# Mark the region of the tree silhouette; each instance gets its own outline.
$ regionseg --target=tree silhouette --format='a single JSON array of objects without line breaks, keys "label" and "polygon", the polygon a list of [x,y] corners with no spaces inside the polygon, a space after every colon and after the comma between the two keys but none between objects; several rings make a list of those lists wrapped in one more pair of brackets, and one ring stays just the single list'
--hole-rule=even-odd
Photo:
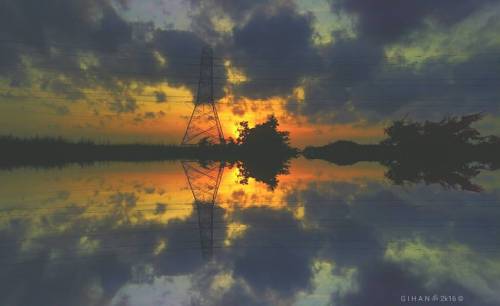
[{"label": "tree silhouette", "polygon": [[266,122],[256,125],[251,129],[247,121],[241,122],[238,131],[239,135],[236,142],[239,145],[246,148],[266,148],[266,151],[270,151],[283,153],[287,153],[291,152],[289,132],[285,131],[278,131],[279,124],[277,119],[274,115],[270,115]]},{"label": "tree silhouette", "polygon": [[394,158],[389,158],[381,162],[389,168],[385,176],[396,184],[415,183],[422,182],[428,184],[437,183],[445,187],[477,192],[482,191],[481,187],[471,182],[472,178],[478,175],[482,169],[492,169],[500,157],[491,154],[494,150],[498,151],[498,136],[481,136],[480,131],[470,126],[482,118],[482,114],[470,114],[472,115],[447,117],[437,122],[425,121],[424,123],[414,122],[404,119],[396,121],[385,130],[388,138],[381,142],[382,146],[392,149]]},{"label": "tree silhouette", "polygon": [[266,183],[273,190],[278,184],[277,176],[283,174],[289,174],[289,159],[297,155],[297,150],[290,147],[290,142],[289,131],[278,131],[279,123],[275,116],[271,115],[264,123],[258,124],[251,128],[247,122],[241,122],[238,129],[239,135],[235,142],[241,151],[242,158],[237,164],[240,174],[240,183],[246,184],[251,177],[258,181]]},{"label": "tree silhouette", "polygon": [[308,158],[320,158],[341,165],[353,164],[359,161],[377,161],[387,167],[386,177],[398,185],[422,183],[429,184],[439,184],[446,187],[478,192],[482,190],[480,186],[472,183],[472,179],[485,169],[491,170],[500,168],[500,138],[496,136],[482,136],[478,130],[471,125],[482,118],[482,114],[470,114],[472,115],[447,117],[437,122],[426,121],[422,123],[409,120],[405,118],[393,122],[385,131],[387,138],[376,145],[362,145],[347,141],[339,141],[320,147],[309,147],[304,150],[304,155]]},{"label": "tree silhouette", "polygon": [[389,137],[381,142],[382,145],[403,147],[432,146],[437,146],[441,147],[450,146],[474,145],[485,141],[485,137],[481,137],[480,132],[470,125],[484,117],[480,114],[472,114],[459,117],[455,116],[447,117],[438,122],[425,121],[424,123],[415,122],[404,119],[395,121],[391,126],[385,129],[385,134]]}]

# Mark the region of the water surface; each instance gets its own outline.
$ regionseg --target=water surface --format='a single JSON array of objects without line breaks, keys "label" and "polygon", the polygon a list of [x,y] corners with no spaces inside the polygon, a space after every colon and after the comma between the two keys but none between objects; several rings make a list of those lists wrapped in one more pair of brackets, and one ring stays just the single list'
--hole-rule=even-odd
[{"label": "water surface", "polygon": [[288,174],[279,175],[275,186],[241,175],[239,168],[216,164],[200,165],[195,162],[110,163],[49,169],[18,169],[0,172],[0,305],[290,305],[390,305],[409,304],[403,300],[428,297],[451,301],[433,301],[419,304],[500,305],[500,240],[499,233],[500,209],[500,172],[482,172],[473,182],[483,187],[482,193],[443,188],[439,185],[394,186],[384,176],[386,169],[374,163],[359,163],[352,166],[336,166],[327,162],[298,159],[292,161]]}]

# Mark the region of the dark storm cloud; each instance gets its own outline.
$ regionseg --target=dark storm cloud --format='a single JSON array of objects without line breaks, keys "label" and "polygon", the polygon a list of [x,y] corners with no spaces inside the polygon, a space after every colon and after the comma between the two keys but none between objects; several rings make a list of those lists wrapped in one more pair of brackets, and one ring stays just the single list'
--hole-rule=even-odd
[{"label": "dark storm cloud", "polygon": [[[22,246],[33,225],[30,221],[22,222],[14,221],[9,230],[3,229],[0,233],[0,237],[3,246],[7,242],[10,247],[2,263],[4,268],[0,273],[0,304],[5,305],[34,306],[67,305],[103,305],[113,297],[118,289],[126,283],[129,278],[129,265],[117,259],[117,253],[110,252],[91,255],[85,258],[78,251],[77,247],[83,234],[89,229],[89,223],[82,220],[73,224],[62,236],[58,233],[53,232],[38,238],[29,252],[22,250]],[[67,216],[75,217],[83,213],[83,210],[75,207],[67,207],[66,209],[44,216],[41,220],[46,229],[59,226],[68,221]],[[96,222],[91,226],[103,231],[103,238],[110,237],[110,226],[112,222],[103,225]],[[96,281],[103,290],[102,295],[95,295],[89,294],[91,288],[95,288]],[[114,239],[110,239],[105,242],[124,243],[114,235]],[[60,254],[61,258],[53,258],[54,253]],[[128,244],[135,238],[129,237]]]},{"label": "dark storm cloud", "polygon": [[497,85],[500,78],[500,49],[483,49],[482,51],[468,60],[453,67],[454,83],[457,92],[457,96],[461,96],[466,99],[471,98],[478,98],[487,99],[486,103],[493,109],[498,104],[498,100],[500,96],[500,87]]},{"label": "dark storm cloud", "polygon": [[[416,66],[384,58],[379,47],[368,44],[361,48],[358,42],[341,43],[332,46],[332,50],[343,49],[354,56],[340,56],[342,52],[331,52],[330,76],[307,83],[305,102],[299,111],[309,116],[310,120],[320,120],[326,109],[339,115],[333,118],[334,122],[351,121],[356,118],[349,110],[348,105],[354,106],[355,110],[364,114],[365,118],[376,121],[389,116],[402,116],[407,115],[417,120],[424,119],[438,120],[452,112],[465,113],[479,112],[490,113],[498,113],[498,99],[500,92],[494,81],[500,79],[500,57],[497,49],[493,48],[479,51],[463,62],[449,62],[443,57],[423,62]],[[290,108],[293,112],[298,110]]]},{"label": "dark storm cloud", "polygon": [[[388,262],[374,260],[374,261],[360,267],[358,271],[358,290],[343,297],[338,298],[333,295],[333,303],[347,306],[362,305],[384,306],[387,305],[407,305],[411,303],[407,296],[429,296],[431,299],[434,294],[452,296],[462,296],[468,305],[489,306],[495,305],[495,302],[488,302],[479,294],[475,293],[452,281],[446,281],[441,283],[437,292],[435,288],[429,287],[427,280],[411,273],[403,267]],[[401,301],[403,297],[407,301]]]},{"label": "dark storm cloud", "polygon": [[113,51],[121,44],[130,41],[131,27],[124,20],[119,17],[109,2],[105,0],[51,0],[42,2],[33,0],[5,0],[0,15],[0,37],[4,40],[10,40],[27,44],[32,46],[39,50],[43,50],[50,45],[50,42],[66,42],[65,48],[82,48],[98,49],[102,51]]},{"label": "dark storm cloud", "polygon": [[[403,198],[395,193],[388,190],[381,190],[373,194],[359,197],[352,207],[351,216],[359,222],[369,224],[395,238],[412,239],[416,231],[420,233],[422,241],[432,244],[439,240],[443,245],[449,241],[461,243],[480,254],[484,255],[485,251],[500,255],[500,246],[495,243],[497,236],[489,234],[497,225],[497,221],[500,217],[500,212],[495,204],[498,200],[498,195],[490,193],[477,194],[452,191],[440,191],[441,187],[418,186],[408,194],[410,198]],[[439,194],[437,199],[435,193]]]},{"label": "dark storm cloud", "polygon": [[[4,305],[23,306],[79,305],[105,305],[106,301],[110,300],[119,288],[124,285],[128,277],[128,272],[126,266],[114,260],[113,256],[104,256],[92,262],[83,261],[78,264],[51,264],[48,254],[40,254],[33,260],[22,265],[17,265],[18,269],[9,269],[4,271],[0,277],[2,296],[0,300]],[[102,283],[104,290],[102,296],[87,294],[95,284],[95,280]]]},{"label": "dark storm cloud", "polygon": [[359,120],[360,116],[371,121],[378,121],[389,116],[401,116],[408,114],[416,119],[428,118],[437,119],[449,114],[450,108],[459,113],[481,112],[497,112],[498,87],[493,86],[494,80],[500,77],[497,73],[498,51],[495,47],[475,51],[470,58],[464,62],[450,61],[448,56],[444,55],[438,58],[420,62],[418,66],[409,64],[395,58],[385,58],[384,49],[392,42],[406,43],[410,33],[425,30],[424,23],[425,18],[432,18],[439,21],[442,26],[450,27],[493,1],[441,1],[437,3],[430,1],[383,1],[379,2],[350,0],[332,2],[334,12],[345,10],[358,15],[358,32],[355,38],[347,38],[341,33],[333,33],[336,40],[332,45],[322,47],[323,64],[325,68],[318,78],[309,80],[305,84],[305,102],[300,107],[295,104],[288,105],[290,111],[307,115],[311,122],[350,122]]},{"label": "dark storm cloud", "polygon": [[4,44],[5,45],[0,45],[0,69],[4,74],[7,73],[11,74],[18,73],[19,73],[18,64],[20,60],[20,55],[17,51],[13,46],[6,45]]},{"label": "dark storm cloud", "polygon": [[427,0],[412,0],[408,1],[388,0],[376,1],[354,0],[332,0],[332,9],[335,13],[341,10],[356,14],[358,18],[358,30],[360,34],[373,40],[385,43],[394,41],[424,25],[425,19],[429,17],[446,25],[450,25],[459,22],[486,4],[495,2],[497,0],[443,0],[439,1]]},{"label": "dark storm cloud", "polygon": [[167,79],[172,85],[177,86],[186,85],[195,92],[198,81],[200,67],[199,67],[201,52],[203,48],[209,46],[193,32],[172,30],[156,30],[152,44],[155,49],[163,55],[167,59],[167,64],[164,72]]},{"label": "dark storm cloud", "polygon": [[[346,221],[350,221],[353,229],[358,225],[358,229],[367,228],[367,232],[363,235],[369,244],[372,228],[389,233],[398,233],[400,238],[411,238],[415,230],[435,239],[449,239],[451,234],[454,241],[460,241],[480,252],[482,247],[497,238],[485,235],[498,217],[494,204],[498,195],[485,193],[479,196],[473,193],[466,193],[454,191],[440,192],[438,200],[435,195],[441,187],[420,186],[409,194],[410,198],[399,195],[378,185],[369,185],[367,189],[372,191],[357,196],[355,200],[347,201],[352,195],[360,192],[359,186],[348,184],[311,184],[306,190],[293,192],[288,195],[289,202],[295,202],[302,198],[305,202],[306,218],[312,221],[332,218],[336,225],[347,225]],[[484,227],[470,228],[474,221],[480,220]],[[447,226],[453,224],[453,231]],[[434,191],[429,194],[429,189]]]},{"label": "dark storm cloud", "polygon": [[492,193],[475,194],[451,190],[443,191],[441,186],[418,186],[402,195],[398,192],[377,184],[369,184],[363,192],[360,185],[332,183],[310,184],[306,190],[290,192],[287,200],[292,204],[300,199],[304,201],[305,219],[313,223],[319,220],[329,221],[318,225],[327,225],[320,232],[328,238],[329,245],[322,253],[342,265],[357,265],[372,258],[383,257],[387,242],[414,239],[417,232],[421,241],[438,247],[447,244],[451,241],[460,243],[480,254],[488,252],[500,255],[500,247],[495,242],[498,235],[488,235],[496,227],[500,212],[495,204],[499,195]]},{"label": "dark storm cloud", "polygon": [[389,305],[398,305],[402,304],[401,300],[401,295],[433,295],[435,292],[430,292],[425,288],[422,280],[406,272],[396,265],[374,260],[374,261],[361,266],[358,276],[358,283],[359,289],[354,293],[348,295],[336,302],[346,306],[353,305],[371,305],[376,306]]},{"label": "dark storm cloud", "polygon": [[[424,22],[430,18],[445,28],[449,28],[495,1],[447,0],[436,3],[430,0],[405,2],[386,0],[379,2],[355,0],[332,1],[333,11],[339,13],[354,13],[358,18],[355,39],[338,31],[333,33],[336,42],[326,46],[313,45],[313,15],[298,13],[295,6],[286,4],[255,2],[251,5],[245,1],[228,2],[214,0],[214,6],[231,16],[242,15],[235,19],[235,27],[230,38],[222,39],[216,50],[228,58],[249,77],[250,81],[235,86],[234,94],[257,98],[289,95],[296,85],[305,86],[305,102],[300,106],[293,102],[287,107],[290,111],[306,115],[313,122],[321,121],[350,122],[357,121],[361,118],[376,121],[388,116],[399,116],[409,113],[420,119],[434,113],[436,118],[444,115],[452,106],[460,113],[494,110],[494,98],[498,93],[493,81],[484,80],[485,65],[497,63],[496,58],[485,59],[480,55],[462,64],[450,61],[444,56],[428,62],[423,61],[419,67],[410,65],[397,60],[385,58],[385,48],[393,42],[406,43],[413,33],[431,29]],[[211,19],[217,13],[205,11],[208,20],[204,27],[210,27]],[[487,75],[493,79],[496,77],[495,70]],[[477,81],[470,81],[473,76]]]},{"label": "dark storm cloud", "polygon": [[359,186],[354,184],[338,183],[324,183],[320,184],[310,184],[307,189],[300,191],[294,191],[287,195],[287,201],[291,203],[297,203],[299,198],[304,202],[305,214],[305,221],[315,224],[319,227],[316,237],[321,237],[324,249],[321,252],[321,256],[330,260],[341,266],[355,266],[383,255],[383,248],[380,244],[375,234],[374,227],[368,222],[354,218],[353,213],[353,205],[347,201],[352,194],[359,192]]},{"label": "dark storm cloud", "polygon": [[[21,55],[28,56],[34,65],[49,74],[60,72],[70,78],[75,87],[98,83],[104,79],[110,79],[106,74],[106,68],[97,71],[95,67],[88,71],[81,70],[79,63],[78,56],[81,51],[94,53],[104,66],[110,62],[109,56],[117,52],[118,48],[131,42],[133,28],[118,15],[109,1],[103,0],[92,0],[88,1],[80,0],[50,0],[41,2],[34,0],[25,0],[17,1],[7,0],[2,3],[3,8],[0,12],[0,49],[2,54],[7,50],[15,50],[15,57],[2,57],[1,61],[8,62],[18,70],[24,70],[21,60]],[[8,76],[12,76],[9,71],[1,70]],[[48,76],[48,81],[52,77]]]},{"label": "dark storm cloud", "polygon": [[[323,60],[325,68],[325,72],[316,78],[305,83],[305,102],[301,110],[302,113],[308,115],[313,120],[316,115],[321,115],[327,112],[335,111],[339,114],[333,118],[336,122],[351,121],[355,119],[352,114],[349,115],[345,105],[352,99],[353,89],[370,80],[375,76],[384,60],[382,47],[363,39],[357,39],[340,38],[337,42],[327,47],[323,51]],[[289,106],[293,107],[293,103]],[[291,107],[290,110],[295,111]]]},{"label": "dark storm cloud", "polygon": [[[458,243],[474,251],[479,263],[483,257],[494,258],[500,251],[496,244],[497,235],[491,235],[492,231],[497,226],[498,214],[496,204],[498,195],[492,193],[478,194],[453,191],[444,191],[439,187],[421,186],[415,189],[398,192],[383,185],[369,184],[363,188],[358,184],[319,183],[309,185],[307,189],[292,191],[288,196],[288,202],[293,203],[303,201],[305,209],[305,221],[320,225],[318,236],[327,237],[325,245],[320,252],[320,257],[333,261],[340,267],[356,267],[357,290],[343,296],[332,294],[332,304],[347,305],[385,305],[389,303],[400,305],[401,295],[432,295],[438,291],[444,294],[463,296],[474,305],[495,305],[485,297],[481,295],[482,289],[462,283],[461,278],[432,276],[432,270],[427,273],[414,273],[414,257],[399,263],[388,263],[384,255],[390,241],[413,241],[417,239],[430,248],[438,250],[449,244]],[[476,265],[473,259],[471,266]]]},{"label": "dark storm cloud", "polygon": [[485,54],[481,53],[474,55],[469,59],[460,63],[447,63],[443,58],[439,61],[430,61],[423,64],[419,69],[409,66],[403,66],[395,67],[388,64],[375,76],[370,80],[354,88],[352,98],[352,104],[362,110],[374,112],[380,115],[394,114],[398,110],[409,113],[413,117],[419,119],[427,117],[435,120],[441,118],[452,110],[456,112],[465,113],[477,112],[494,113],[498,112],[498,99],[500,91],[494,80],[498,80],[500,76],[499,56],[497,50],[489,49]]},{"label": "dark storm cloud", "polygon": [[[251,209],[244,212],[242,216],[242,221],[249,226],[242,238],[234,241],[234,250],[231,254],[234,265],[233,276],[242,278],[257,292],[262,293],[270,289],[284,297],[292,297],[297,290],[309,288],[312,275],[311,264],[318,247],[310,246],[312,235],[303,229],[290,213],[281,211],[272,211],[265,209]],[[270,225],[281,229],[275,231],[269,230],[265,225]]]},{"label": "dark storm cloud", "polygon": [[[53,85],[44,88],[72,100],[82,98],[82,89],[97,86],[105,87],[123,99],[130,83],[134,81],[151,84],[166,80],[174,86],[187,86],[191,91],[196,92],[199,68],[200,51],[209,41],[213,43],[216,57],[216,96],[222,96],[226,76],[219,57],[228,58],[250,78],[249,82],[234,86],[234,94],[257,98],[290,95],[295,86],[304,85],[306,96],[304,105],[291,104],[288,110],[306,115],[311,121],[332,120],[339,122],[355,121],[362,117],[379,121],[381,117],[394,116],[410,113],[423,118],[432,113],[441,116],[452,107],[460,112],[495,111],[499,91],[494,80],[500,78],[497,55],[477,55],[463,63],[453,64],[444,57],[418,68],[402,64],[398,68],[383,57],[384,48],[391,42],[407,42],[408,34],[423,28],[425,18],[433,18],[445,26],[453,25],[496,0],[446,0],[435,3],[429,0],[400,2],[393,0],[380,1],[340,0],[332,3],[335,12],[351,12],[359,17],[357,38],[347,38],[339,33],[334,33],[335,42],[328,46],[313,45],[315,19],[312,14],[302,13],[289,1],[239,1],[212,0],[208,2],[193,0],[191,5],[205,15],[191,15],[193,21],[203,17],[213,33],[213,17],[229,15],[235,23],[234,31],[215,38],[195,32],[166,29],[155,29],[152,23],[128,22],[117,13],[115,7],[126,9],[127,1],[95,0],[48,0],[43,2],[32,0],[5,0],[0,11],[0,73],[9,77],[11,86],[30,86],[29,74],[23,67],[21,56],[28,56],[32,64],[45,72],[42,82]],[[68,78],[64,89],[52,81],[58,72]],[[81,68],[81,55],[87,60],[96,57],[98,63],[91,64],[85,69]],[[166,99],[155,93],[154,98],[161,103]],[[498,50],[483,50],[498,54]]]},{"label": "dark storm cloud", "polygon": [[[1,3],[0,16],[0,53],[1,57],[0,62],[4,64],[2,68],[8,63],[7,68],[18,68],[21,54],[26,53],[47,54],[46,40],[62,40],[71,42],[88,44],[91,40],[91,34],[99,32],[99,24],[90,18],[91,11],[95,8],[103,8],[104,2],[92,1],[47,1],[43,2],[28,0],[14,1],[6,0]],[[10,72],[3,69],[1,73]]]},{"label": "dark storm cloud", "polygon": [[[196,209],[186,220],[170,222],[166,225],[145,222],[140,213],[132,215],[127,209],[135,205],[138,197],[132,193],[117,193],[101,204],[111,205],[111,212],[103,218],[84,218],[85,208],[70,205],[51,214],[44,215],[40,220],[47,231],[40,237],[29,239],[33,247],[28,251],[23,249],[28,236],[30,236],[34,223],[14,218],[10,220],[10,225],[0,229],[0,242],[4,247],[0,248],[3,268],[0,272],[0,304],[16,306],[91,305],[108,305],[120,289],[128,283],[150,283],[153,276],[192,274],[207,263],[201,255]],[[84,237],[96,243],[96,250],[82,253],[80,248]],[[167,240],[168,246],[164,252],[154,256],[157,242]],[[222,219],[222,210],[216,210],[213,215],[217,223]],[[130,216],[142,220],[139,227],[130,223]],[[215,234],[224,241],[224,231]],[[64,232],[50,230],[65,227]],[[150,263],[154,271],[145,269]],[[103,291],[95,295],[96,289]]]},{"label": "dark storm cloud", "polygon": [[332,83],[338,83],[350,87],[372,78],[374,73],[377,69],[384,59],[384,55],[383,48],[366,40],[360,39],[344,39],[337,40],[327,51],[327,57],[328,71],[333,75]]},{"label": "dark storm cloud", "polygon": [[233,34],[233,44],[229,58],[233,60],[235,66],[241,68],[251,81],[243,84],[237,88],[242,94],[253,97],[266,97],[291,93],[292,88],[298,85],[301,78],[318,70],[319,56],[313,45],[312,37],[313,31],[312,25],[313,17],[309,15],[299,14],[292,8],[285,7],[273,14],[263,11],[254,14],[247,23],[236,28]]},{"label": "dark storm cloud", "polygon": [[[184,86],[190,89],[193,93],[196,92],[200,68],[199,66],[202,48],[209,46],[199,36],[192,32],[187,31],[155,29],[146,26],[146,33],[139,36],[146,40],[134,40],[129,43],[125,49],[125,54],[114,57],[108,57],[101,61],[101,65],[96,68],[97,74],[102,73],[103,77],[110,76],[112,81],[116,78],[130,80],[138,80],[147,83],[153,83],[162,81],[166,81],[172,86]],[[153,94],[159,104],[166,101],[166,97],[165,93],[158,91]],[[217,93],[222,92],[222,83],[217,83],[214,90]],[[144,24],[135,24],[140,32],[144,31]],[[224,78],[224,74],[218,70],[218,77]]]},{"label": "dark storm cloud", "polygon": [[[60,73],[67,77],[69,83],[65,91],[77,91],[81,88],[101,86],[112,92],[121,94],[127,90],[128,82],[137,81],[148,83],[154,83],[166,80],[174,86],[186,86],[194,91],[199,71],[198,64],[204,41],[191,32],[155,29],[150,23],[128,22],[117,13],[114,3],[109,0],[50,0],[42,2],[34,0],[7,0],[1,3],[0,16],[0,61],[1,73],[11,78],[11,83],[18,86],[30,84],[21,57],[27,55],[34,67],[46,72],[42,77],[50,83],[55,74]],[[82,61],[91,63],[83,70],[81,65]],[[57,93],[61,91],[51,86],[46,88]],[[168,65],[162,65],[160,56],[167,60]]]}]

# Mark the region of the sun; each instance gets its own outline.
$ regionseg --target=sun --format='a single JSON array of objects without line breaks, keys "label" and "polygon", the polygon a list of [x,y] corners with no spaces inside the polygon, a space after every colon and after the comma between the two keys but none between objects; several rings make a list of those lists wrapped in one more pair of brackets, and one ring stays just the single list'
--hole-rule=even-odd
[{"label": "sun", "polygon": [[267,120],[270,115],[274,115],[277,117],[283,117],[282,115],[286,113],[284,106],[286,101],[280,97],[274,97],[267,99],[253,99],[245,97],[236,99],[231,95],[228,94],[217,102],[217,107],[223,127],[223,131],[227,138],[231,137],[231,138],[236,139],[239,135],[240,123],[245,121],[252,127]]}]

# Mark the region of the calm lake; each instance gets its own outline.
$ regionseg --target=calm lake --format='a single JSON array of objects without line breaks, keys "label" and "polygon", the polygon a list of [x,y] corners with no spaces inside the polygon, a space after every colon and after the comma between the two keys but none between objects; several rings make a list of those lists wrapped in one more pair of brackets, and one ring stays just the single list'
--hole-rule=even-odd
[{"label": "calm lake", "polygon": [[288,174],[278,175],[274,184],[242,176],[240,168],[216,164],[199,165],[195,162],[104,163],[83,167],[73,165],[61,168],[41,169],[22,168],[0,171],[0,305],[41,306],[144,305],[367,305],[500,305],[500,171],[482,172],[472,180],[484,190],[480,192],[463,191],[440,186],[419,184],[396,186],[385,178],[386,169],[376,163],[360,163],[350,166],[337,166],[324,161],[298,159],[292,160]]}]

